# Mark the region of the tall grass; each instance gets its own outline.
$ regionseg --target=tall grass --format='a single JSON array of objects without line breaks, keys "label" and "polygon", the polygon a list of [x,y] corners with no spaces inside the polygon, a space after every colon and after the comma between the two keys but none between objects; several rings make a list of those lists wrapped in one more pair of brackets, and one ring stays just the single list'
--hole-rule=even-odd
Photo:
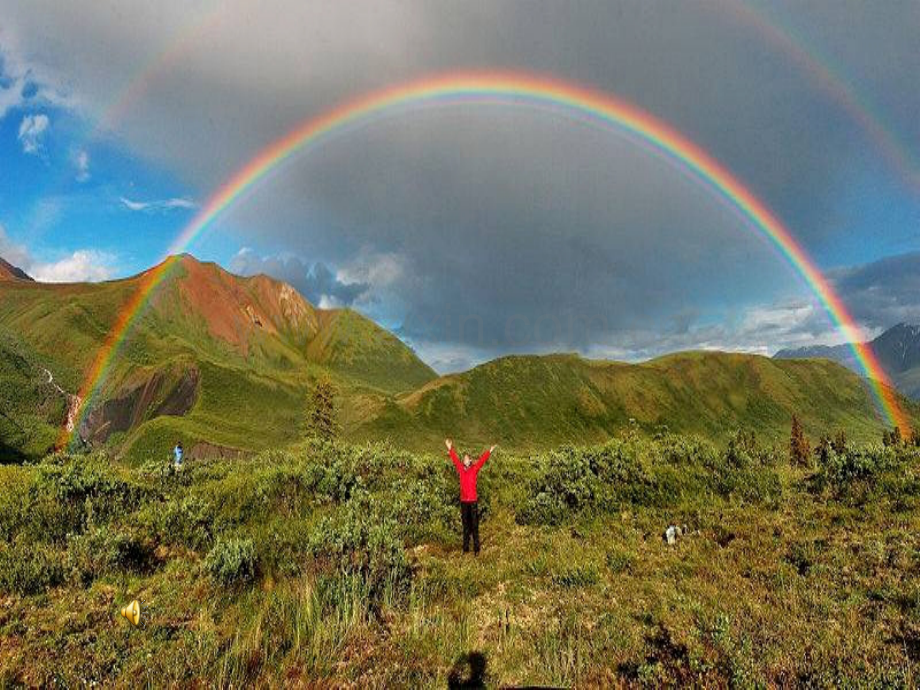
[{"label": "tall grass", "polygon": [[[487,683],[577,685],[702,683],[747,685],[846,681],[907,682],[920,644],[920,596],[913,582],[920,555],[920,448],[904,446],[818,447],[810,467],[791,466],[783,449],[762,446],[743,434],[721,449],[696,439],[664,434],[652,439],[630,434],[605,444],[522,456],[495,455],[481,475],[484,550],[478,558],[460,553],[456,476],[445,458],[405,453],[382,443],[357,446],[317,440],[237,461],[190,462],[178,475],[158,460],[127,468],[104,454],[50,456],[38,464],[0,469],[0,659],[6,682],[73,684],[89,678],[108,684],[133,676],[155,684],[276,685],[320,683],[388,686],[440,684],[480,669]],[[133,630],[115,614],[131,597],[142,600],[142,626]],[[670,523],[688,526],[675,546],[664,545],[661,531]]]}]

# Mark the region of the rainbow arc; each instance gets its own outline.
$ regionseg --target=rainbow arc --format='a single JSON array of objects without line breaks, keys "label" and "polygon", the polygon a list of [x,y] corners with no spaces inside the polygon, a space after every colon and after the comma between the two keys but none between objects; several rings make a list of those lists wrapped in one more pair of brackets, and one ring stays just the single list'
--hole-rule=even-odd
[{"label": "rainbow arc", "polygon": [[366,126],[401,109],[421,108],[429,105],[484,102],[548,109],[590,120],[636,139],[674,162],[710,189],[745,220],[744,227],[751,228],[767,239],[806,283],[850,345],[888,421],[906,431],[911,427],[887,376],[841,299],[810,257],[776,215],[734,175],[706,151],[666,123],[619,97],[548,77],[519,73],[452,73],[390,87],[349,101],[319,116],[309,118],[259,152],[216,191],[178,235],[161,264],[142,276],[138,289],[124,306],[89,371],[80,392],[82,402],[80,420],[100,391],[113,358],[155,290],[176,263],[171,257],[185,251],[222,213],[240,199],[243,194],[288,159],[349,128]]}]

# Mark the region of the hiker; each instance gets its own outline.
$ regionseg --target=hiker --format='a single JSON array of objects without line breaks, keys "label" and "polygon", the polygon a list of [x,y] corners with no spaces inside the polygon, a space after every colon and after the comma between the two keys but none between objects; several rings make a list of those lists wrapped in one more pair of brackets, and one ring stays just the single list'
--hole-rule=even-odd
[{"label": "hiker", "polygon": [[183,460],[183,447],[181,441],[176,444],[173,450],[174,460],[174,464],[176,470],[181,469]]},{"label": "hiker", "polygon": [[463,553],[469,552],[469,541],[472,536],[474,554],[478,555],[480,550],[478,500],[476,486],[478,472],[488,459],[497,446],[494,445],[483,453],[474,465],[469,454],[464,454],[462,462],[457,454],[450,439],[444,439],[450,457],[459,475],[460,488],[461,513],[463,528]]}]

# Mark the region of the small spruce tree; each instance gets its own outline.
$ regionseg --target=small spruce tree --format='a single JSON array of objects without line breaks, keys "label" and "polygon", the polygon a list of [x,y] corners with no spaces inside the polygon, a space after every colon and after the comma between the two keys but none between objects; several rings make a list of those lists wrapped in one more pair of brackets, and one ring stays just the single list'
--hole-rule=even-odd
[{"label": "small spruce tree", "polygon": [[847,441],[845,432],[842,428],[836,435],[832,444],[833,448],[837,454],[845,454],[847,447]]},{"label": "small spruce tree", "polygon": [[808,465],[810,454],[810,446],[797,415],[793,415],[792,420],[790,443],[790,458],[793,463],[801,465]]},{"label": "small spruce tree", "polygon": [[337,391],[333,383],[326,378],[317,382],[312,394],[306,427],[307,436],[329,440],[338,437],[340,429],[338,424],[336,403]]},{"label": "small spruce tree", "polygon": [[883,432],[883,445],[893,447],[900,446],[902,442],[902,438],[900,429],[898,426],[894,426],[890,431],[887,430]]}]

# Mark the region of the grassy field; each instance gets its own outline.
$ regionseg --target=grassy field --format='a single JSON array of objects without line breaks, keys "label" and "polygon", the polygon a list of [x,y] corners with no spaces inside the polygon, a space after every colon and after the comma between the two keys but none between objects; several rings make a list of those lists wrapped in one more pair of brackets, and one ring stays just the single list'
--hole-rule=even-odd
[{"label": "grassy field", "polygon": [[[754,686],[786,684],[915,686],[920,642],[920,447],[820,443],[806,464],[791,464],[786,448],[761,446],[744,433],[720,449],[691,437],[665,434],[653,439],[630,430],[603,445],[518,455],[497,452],[480,474],[483,550],[478,558],[461,553],[456,478],[445,456],[412,454],[379,444],[360,446],[314,440],[242,460],[191,463],[177,476],[164,464],[124,465],[103,454],[50,457],[38,464],[0,467],[0,684],[282,685],[437,686],[480,680],[488,686],[536,684],[585,686],[687,684]],[[135,629],[116,613],[134,597],[141,601],[142,623]],[[666,545],[661,535],[671,523],[683,527],[676,544]]]}]

